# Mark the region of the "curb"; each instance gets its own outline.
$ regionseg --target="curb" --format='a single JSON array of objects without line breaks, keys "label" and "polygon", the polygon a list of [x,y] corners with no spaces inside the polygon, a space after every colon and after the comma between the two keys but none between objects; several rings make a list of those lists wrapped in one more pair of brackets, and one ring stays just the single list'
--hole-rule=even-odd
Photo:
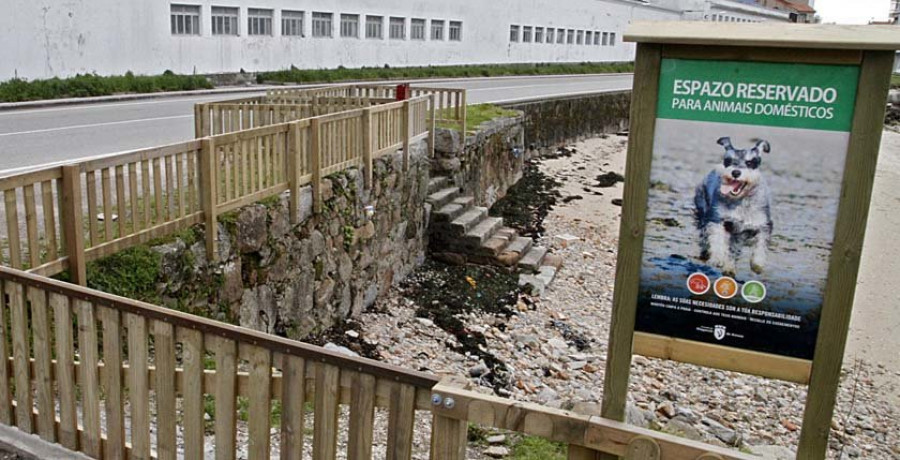
[{"label": "curb", "polygon": [[269,84],[256,86],[238,87],[225,87],[205,90],[178,91],[150,93],[138,93],[93,97],[53,99],[33,101],[0,103],[0,112],[7,111],[75,105],[82,105],[168,98],[201,96],[223,94],[235,94],[261,92],[271,89],[289,89],[310,88],[362,83],[387,85],[408,82],[426,82],[430,83],[464,81],[530,79],[561,78],[634,75],[630,73],[605,73],[603,74],[571,74],[549,75],[529,75],[486,77],[434,78],[383,80],[363,80],[334,83],[288,84],[283,85]]}]

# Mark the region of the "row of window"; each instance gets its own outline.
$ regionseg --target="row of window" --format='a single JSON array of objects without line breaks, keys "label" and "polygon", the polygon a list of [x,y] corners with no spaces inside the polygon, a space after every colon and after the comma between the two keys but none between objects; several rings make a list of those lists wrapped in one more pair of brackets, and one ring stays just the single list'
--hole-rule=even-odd
[{"label": "row of window", "polygon": [[511,25],[509,41],[515,43],[521,42],[526,43],[569,44],[607,46],[616,46],[616,32],[605,32],[559,28]]},{"label": "row of window", "polygon": [[713,14],[711,15],[706,15],[705,17],[708,21],[719,22],[730,22],[753,23],[763,22],[762,21],[736,17],[723,14]]},{"label": "row of window", "polygon": [[[385,17],[377,15],[340,14],[340,38],[360,38],[360,21],[364,19],[364,37],[371,39],[384,39],[384,31]],[[197,5],[180,5],[172,4],[171,9],[171,34],[176,35],[201,35],[201,7]],[[427,20],[422,18],[409,18],[409,32],[407,36],[407,17],[388,17],[388,35],[390,39],[399,39],[426,40]],[[211,6],[211,35],[239,35],[239,8]],[[247,35],[274,36],[273,22],[275,10],[247,8]],[[429,38],[434,40],[462,41],[462,22],[431,19]],[[305,37],[305,11],[281,10],[281,36]],[[311,32],[313,37],[333,38],[334,14],[329,12],[311,12]]]}]

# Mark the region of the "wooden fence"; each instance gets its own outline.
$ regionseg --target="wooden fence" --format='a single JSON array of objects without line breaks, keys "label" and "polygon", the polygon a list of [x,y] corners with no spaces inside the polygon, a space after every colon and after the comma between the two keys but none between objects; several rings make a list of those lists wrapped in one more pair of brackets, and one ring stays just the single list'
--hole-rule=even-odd
[{"label": "wooden fence", "polygon": [[[211,450],[217,459],[233,460],[244,446],[249,460],[268,459],[276,447],[282,459],[301,459],[305,437],[315,459],[334,459],[343,448],[348,459],[410,459],[414,451],[436,460],[464,460],[468,423],[518,432],[569,444],[569,459],[593,459],[600,451],[630,459],[752,459],[747,455],[603,419],[485,395],[458,387],[454,381],[361,358],[349,357],[314,346],[49,279],[0,266],[2,289],[0,312],[0,372],[0,422],[97,459],[201,459]],[[431,419],[430,442],[420,442],[429,436],[425,420]]]},{"label": "wooden fence", "polygon": [[0,191],[4,196],[2,209],[6,222],[6,233],[0,252],[0,263],[50,277],[68,269],[71,281],[84,284],[86,262],[168,235],[202,222],[206,223],[207,250],[210,260],[216,260],[216,221],[220,214],[291,189],[291,215],[295,223],[299,206],[297,189],[310,183],[314,194],[315,211],[320,212],[322,202],[320,187],[322,177],[352,167],[362,167],[370,186],[373,159],[403,147],[408,165],[409,144],[427,137],[432,130],[427,120],[429,98],[424,97],[209,137],[163,147],[141,150],[0,178]]}]

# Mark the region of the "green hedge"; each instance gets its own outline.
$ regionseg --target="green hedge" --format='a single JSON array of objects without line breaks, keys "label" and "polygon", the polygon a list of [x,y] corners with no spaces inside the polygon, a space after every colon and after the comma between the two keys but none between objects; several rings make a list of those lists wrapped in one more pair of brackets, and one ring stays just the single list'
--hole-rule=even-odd
[{"label": "green hedge", "polygon": [[900,74],[895,74],[892,76],[891,83],[891,87],[895,89],[900,89]]},{"label": "green hedge", "polygon": [[273,82],[290,83],[335,82],[354,80],[374,80],[416,78],[488,77],[495,76],[532,75],[586,74],[601,73],[620,73],[633,71],[633,62],[605,63],[587,63],[557,64],[524,64],[490,65],[437,66],[419,67],[375,67],[304,70],[293,67],[289,70],[259,73],[257,77],[258,83]]},{"label": "green hedge", "polygon": [[100,76],[93,74],[81,74],[65,79],[56,78],[37,80],[14,79],[0,83],[0,102],[16,102],[65,98],[100,96],[124,93],[146,93],[203,89],[213,88],[212,83],[203,76],[195,75],[178,75],[168,71],[161,75],[149,76],[136,76],[130,72],[122,76]]}]

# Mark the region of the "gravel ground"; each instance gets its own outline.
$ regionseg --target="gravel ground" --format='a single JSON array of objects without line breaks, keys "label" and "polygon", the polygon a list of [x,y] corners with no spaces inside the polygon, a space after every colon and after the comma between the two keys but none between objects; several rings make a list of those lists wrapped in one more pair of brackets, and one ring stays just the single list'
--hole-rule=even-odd
[{"label": "gravel ground", "polygon": [[[471,313],[462,318],[469,332],[485,334],[487,350],[507,365],[510,385],[497,392],[517,399],[577,410],[601,401],[616,255],[621,183],[597,185],[597,176],[611,171],[624,173],[625,137],[611,136],[575,144],[573,155],[543,162],[540,170],[564,183],[560,191],[565,199],[547,216],[542,242],[566,260],[553,285],[537,300],[517,303],[513,316]],[[805,386],[751,376],[642,357],[633,358],[628,412],[629,422],[709,442],[761,453],[771,458],[791,458],[799,437],[806,392]],[[900,411],[889,395],[896,394],[900,371],[854,358],[845,362],[832,431],[829,458],[900,459]],[[386,362],[433,372],[470,376],[476,384],[487,386],[484,363],[473,354],[460,354],[457,339],[426,320],[414,317],[418,307],[399,289],[379,304],[377,312],[366,312],[358,322],[366,326],[362,338],[376,344]]]}]

